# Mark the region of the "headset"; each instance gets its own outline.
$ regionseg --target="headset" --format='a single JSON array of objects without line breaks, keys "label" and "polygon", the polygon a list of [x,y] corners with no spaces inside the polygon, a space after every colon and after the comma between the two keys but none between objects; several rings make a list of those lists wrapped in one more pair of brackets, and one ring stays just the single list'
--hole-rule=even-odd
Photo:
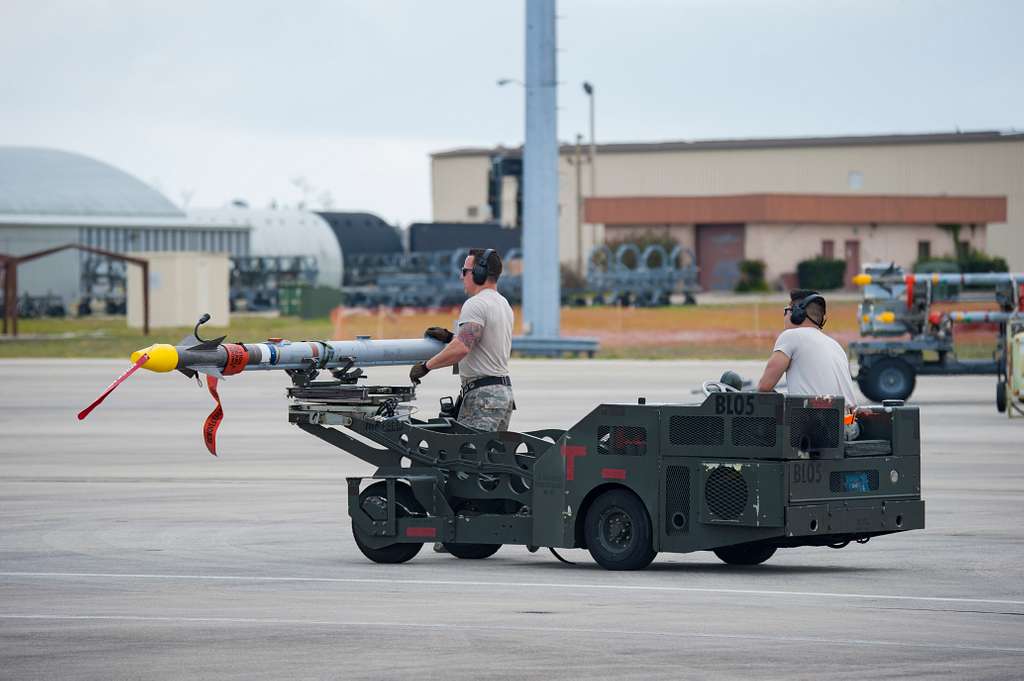
[{"label": "headset", "polygon": [[[790,315],[790,321],[795,325],[800,325],[808,318],[806,307],[813,302],[820,302],[825,309],[827,309],[825,299],[821,294],[816,292],[810,294],[801,300],[793,303]],[[820,328],[824,327],[826,320],[824,316],[820,324],[813,319],[810,321]]]},{"label": "headset", "polygon": [[489,271],[489,262],[492,256],[496,254],[495,249],[489,249],[484,250],[482,255],[474,258],[474,263],[472,269],[472,278],[474,283],[481,286],[485,284],[487,280]]}]

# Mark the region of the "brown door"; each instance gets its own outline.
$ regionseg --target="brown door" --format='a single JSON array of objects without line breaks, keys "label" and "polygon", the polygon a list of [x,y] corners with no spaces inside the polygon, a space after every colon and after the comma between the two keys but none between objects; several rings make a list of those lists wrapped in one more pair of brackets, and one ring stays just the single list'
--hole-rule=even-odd
[{"label": "brown door", "polygon": [[843,287],[848,289],[857,288],[853,283],[853,277],[861,271],[859,240],[849,240],[845,242],[844,254],[845,264],[845,271]]},{"label": "brown door", "polygon": [[697,263],[700,269],[699,280],[702,290],[733,290],[740,279],[739,263],[744,258],[745,248],[745,224],[715,224],[713,225],[697,225]]}]

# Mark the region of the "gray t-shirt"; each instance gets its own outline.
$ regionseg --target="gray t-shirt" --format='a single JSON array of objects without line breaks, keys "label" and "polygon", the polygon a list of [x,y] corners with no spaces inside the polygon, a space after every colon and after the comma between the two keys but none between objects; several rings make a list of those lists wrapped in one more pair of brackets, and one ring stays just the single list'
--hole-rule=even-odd
[{"label": "gray t-shirt", "polygon": [[847,356],[841,345],[835,340],[818,329],[809,327],[801,327],[784,330],[777,339],[774,350],[783,352],[791,359],[786,375],[788,393],[794,395],[824,395],[843,396],[847,407],[856,407],[856,400]]},{"label": "gray t-shirt", "polygon": [[511,350],[511,342],[514,314],[511,307],[505,298],[495,290],[486,288],[470,298],[463,305],[457,325],[459,327],[468,322],[475,322],[483,327],[481,338],[465,358],[459,362],[459,372],[463,383],[469,380],[486,376],[508,376],[508,362]]}]

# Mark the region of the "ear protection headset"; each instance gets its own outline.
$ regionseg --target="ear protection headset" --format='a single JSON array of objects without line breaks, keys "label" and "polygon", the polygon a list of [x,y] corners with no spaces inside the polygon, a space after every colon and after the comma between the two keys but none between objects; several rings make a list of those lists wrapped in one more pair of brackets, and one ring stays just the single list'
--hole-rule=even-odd
[{"label": "ear protection headset", "polygon": [[[806,307],[813,302],[820,302],[824,308],[826,304],[824,297],[818,293],[812,293],[801,300],[797,302],[793,303],[790,315],[790,320],[793,324],[798,325],[802,324],[808,317]],[[822,329],[826,320],[823,318],[820,324],[811,318],[811,322]]]},{"label": "ear protection headset", "polygon": [[492,256],[496,254],[495,249],[486,249],[482,255],[474,258],[474,263],[472,269],[472,276],[473,282],[477,285],[484,285],[488,278],[489,262]]}]

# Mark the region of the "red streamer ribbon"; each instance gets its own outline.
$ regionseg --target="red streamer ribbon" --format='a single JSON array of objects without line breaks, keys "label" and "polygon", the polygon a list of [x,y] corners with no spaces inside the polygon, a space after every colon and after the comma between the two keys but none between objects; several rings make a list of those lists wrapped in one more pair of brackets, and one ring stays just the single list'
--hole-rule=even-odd
[{"label": "red streamer ribbon", "polygon": [[216,447],[216,435],[223,418],[224,413],[217,389],[218,379],[212,376],[207,376],[207,386],[210,393],[216,402],[216,406],[206,419],[203,428],[203,437],[208,450],[213,456],[217,456]]},{"label": "red streamer ribbon", "polygon": [[83,420],[113,392],[119,385],[147,362],[150,356],[144,353],[132,366],[115,379],[99,397],[87,407],[78,413],[77,418]]}]

